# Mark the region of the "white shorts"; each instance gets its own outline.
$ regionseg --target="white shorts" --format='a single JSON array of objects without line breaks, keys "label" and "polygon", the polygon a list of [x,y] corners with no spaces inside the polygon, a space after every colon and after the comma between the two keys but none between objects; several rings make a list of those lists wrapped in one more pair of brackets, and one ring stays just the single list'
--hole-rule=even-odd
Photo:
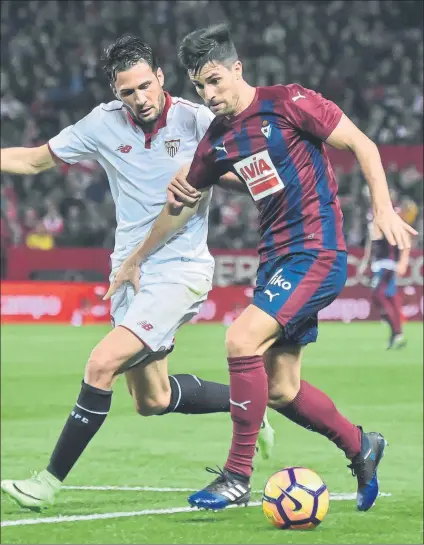
[{"label": "white shorts", "polygon": [[173,276],[156,273],[149,274],[143,273],[140,279],[140,290],[135,296],[133,287],[129,284],[121,286],[111,298],[111,309],[112,323],[114,327],[121,325],[134,333],[143,343],[150,352],[155,352],[167,350],[172,347],[175,333],[178,328],[198,314],[200,308],[212,286],[212,278],[210,274],[203,274],[199,272],[176,270]]}]

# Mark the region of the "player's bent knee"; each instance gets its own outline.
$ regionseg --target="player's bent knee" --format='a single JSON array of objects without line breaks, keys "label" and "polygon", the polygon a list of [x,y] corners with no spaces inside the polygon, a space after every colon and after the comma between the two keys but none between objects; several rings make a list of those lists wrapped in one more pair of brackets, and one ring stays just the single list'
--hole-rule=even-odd
[{"label": "player's bent knee", "polygon": [[295,398],[300,388],[293,385],[280,385],[274,386],[270,385],[268,391],[268,407],[277,410],[286,406],[292,402]]},{"label": "player's bent knee", "polygon": [[86,365],[84,381],[92,386],[105,389],[110,388],[113,382],[115,373],[116,373],[124,362],[122,360],[117,354],[107,353],[104,350],[95,348],[90,355],[90,356]]},{"label": "player's bent knee", "polygon": [[151,397],[146,398],[141,400],[135,400],[135,404],[136,412],[142,416],[146,417],[155,415],[159,415],[164,413],[168,407],[170,402],[170,391],[168,394],[164,393],[159,396]]},{"label": "player's bent knee", "polygon": [[246,332],[240,331],[240,328],[230,326],[227,331],[226,336],[226,347],[227,353],[229,357],[240,357],[249,356],[257,353],[259,347],[252,341],[252,337]]}]

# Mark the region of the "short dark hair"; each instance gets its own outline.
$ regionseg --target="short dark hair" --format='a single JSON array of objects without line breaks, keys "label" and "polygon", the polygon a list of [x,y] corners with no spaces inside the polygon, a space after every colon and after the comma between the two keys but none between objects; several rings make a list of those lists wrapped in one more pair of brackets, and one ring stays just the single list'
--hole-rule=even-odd
[{"label": "short dark hair", "polygon": [[187,35],[183,40],[180,46],[178,56],[183,67],[187,70],[195,72],[199,72],[206,63],[216,61],[226,65],[231,64],[238,60],[238,55],[234,44],[231,38],[229,29],[226,24],[218,24],[194,31]]},{"label": "short dark hair", "polygon": [[149,65],[153,72],[156,72],[158,65],[158,61],[152,49],[147,43],[143,42],[140,38],[132,36],[119,37],[114,43],[107,47],[102,58],[103,64],[103,68],[109,80],[113,83],[116,79],[117,73],[128,69],[140,62],[144,62]]}]

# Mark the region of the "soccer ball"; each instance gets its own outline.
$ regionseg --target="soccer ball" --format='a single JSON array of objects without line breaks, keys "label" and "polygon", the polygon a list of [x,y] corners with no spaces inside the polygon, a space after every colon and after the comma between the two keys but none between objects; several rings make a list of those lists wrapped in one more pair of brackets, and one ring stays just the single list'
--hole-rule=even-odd
[{"label": "soccer ball", "polygon": [[262,500],[263,512],[268,521],[274,526],[280,529],[313,529],[321,523],[327,513],[329,505],[329,493],[326,486],[318,475],[309,469],[301,467],[290,467],[281,470],[271,476],[265,487]]}]

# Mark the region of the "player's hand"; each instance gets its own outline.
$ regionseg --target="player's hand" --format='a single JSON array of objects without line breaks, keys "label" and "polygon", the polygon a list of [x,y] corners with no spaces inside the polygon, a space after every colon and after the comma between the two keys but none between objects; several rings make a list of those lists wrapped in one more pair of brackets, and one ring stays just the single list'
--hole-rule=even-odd
[{"label": "player's hand", "polygon": [[411,240],[413,235],[417,235],[419,233],[400,218],[393,208],[387,208],[374,215],[374,223],[382,232],[388,241],[392,246],[396,246],[401,250],[408,248],[411,248]]},{"label": "player's hand", "polygon": [[117,290],[124,282],[128,282],[132,284],[134,288],[135,294],[139,291],[140,287],[139,281],[140,273],[140,262],[135,257],[130,256],[122,263],[109,287],[108,291],[103,298],[103,300],[108,300]]},{"label": "player's hand", "polygon": [[406,273],[408,268],[408,263],[400,262],[398,262],[396,266],[396,271],[397,275],[402,277],[405,276]]},{"label": "player's hand", "polygon": [[184,165],[175,175],[167,187],[167,197],[168,203],[175,208],[180,208],[185,205],[192,206],[197,203],[202,194],[194,188],[188,183],[186,178],[190,168],[190,165]]}]

